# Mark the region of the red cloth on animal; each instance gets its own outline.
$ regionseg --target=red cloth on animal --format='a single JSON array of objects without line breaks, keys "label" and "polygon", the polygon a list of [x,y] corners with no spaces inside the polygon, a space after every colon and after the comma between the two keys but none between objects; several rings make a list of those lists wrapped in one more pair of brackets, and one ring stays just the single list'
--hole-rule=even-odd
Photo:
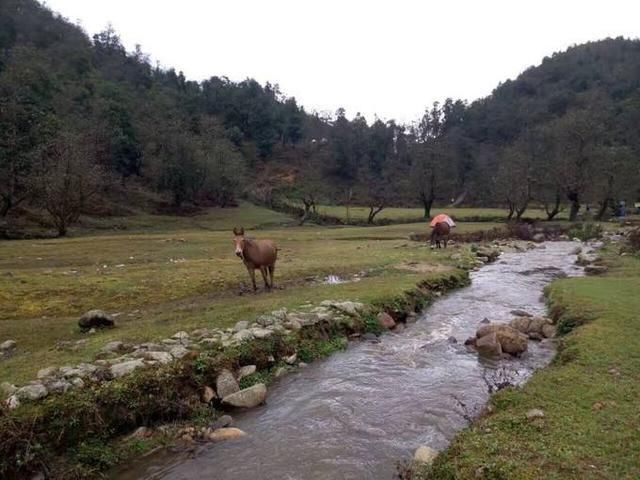
[{"label": "red cloth on animal", "polygon": [[439,214],[434,217],[433,218],[430,223],[430,227],[434,227],[439,223],[445,222],[449,224],[450,227],[455,227],[455,222],[448,215],[444,214]]}]

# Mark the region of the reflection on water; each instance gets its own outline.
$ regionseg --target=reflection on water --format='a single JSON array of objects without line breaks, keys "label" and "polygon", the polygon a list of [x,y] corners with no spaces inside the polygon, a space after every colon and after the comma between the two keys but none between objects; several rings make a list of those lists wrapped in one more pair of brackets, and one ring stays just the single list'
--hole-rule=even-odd
[{"label": "reflection on water", "polygon": [[[436,301],[415,324],[409,325],[403,333],[383,335],[380,343],[354,343],[347,350],[283,378],[270,387],[267,405],[235,416],[236,425],[250,435],[246,439],[227,443],[202,445],[188,455],[164,452],[138,461],[114,475],[119,479],[231,479],[235,480],[282,479],[390,479],[394,477],[396,461],[410,456],[417,446],[426,445],[439,449],[444,448],[455,433],[466,425],[465,416],[486,402],[488,394],[485,377],[498,367],[523,380],[535,369],[547,363],[553,354],[552,344],[530,342],[529,351],[523,359],[488,363],[467,352],[462,344],[467,337],[472,336],[482,318],[508,321],[512,309],[522,309],[534,314],[544,314],[544,305],[541,296],[544,285],[559,274],[576,275],[582,271],[573,265],[575,242],[558,242],[521,254],[504,254],[499,261],[472,274],[472,285]],[[452,343],[452,335],[459,343]]]}]

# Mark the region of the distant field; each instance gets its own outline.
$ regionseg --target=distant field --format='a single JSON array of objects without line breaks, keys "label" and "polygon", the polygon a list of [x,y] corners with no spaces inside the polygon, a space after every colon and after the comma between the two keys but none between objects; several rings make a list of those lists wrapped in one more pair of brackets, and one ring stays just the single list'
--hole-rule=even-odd
[{"label": "distant field", "polygon": [[[11,338],[18,342],[17,355],[0,362],[0,380],[24,381],[33,378],[39,368],[88,360],[109,340],[158,340],[180,330],[209,326],[227,326],[277,308],[330,298],[341,298],[366,301],[397,294],[413,285],[431,271],[431,265],[452,265],[450,257],[456,250],[432,251],[424,245],[407,241],[408,234],[427,229],[424,224],[400,224],[381,227],[271,227],[254,231],[255,226],[296,224],[293,218],[246,204],[236,209],[213,210],[194,217],[126,217],[126,230],[95,230],[93,234],[63,239],[0,242],[0,341]],[[248,285],[249,279],[245,268],[233,252],[231,228],[243,224],[251,236],[275,239],[280,249],[275,281],[283,288],[271,293],[238,295],[242,284]],[[79,315],[94,307],[118,314],[118,328],[91,335],[81,335],[76,327]],[[325,286],[318,281],[330,274],[348,277],[362,271],[370,272],[362,281]],[[75,352],[55,349],[57,341],[85,338],[90,342]],[[485,229],[496,225],[489,223],[464,223],[458,231]],[[424,274],[397,267],[409,260],[424,266]]]},{"label": "distant field", "polygon": [[[442,212],[461,219],[484,219],[493,220],[501,218],[505,220],[508,213],[506,209],[494,208],[466,208],[434,207],[432,210],[432,216]],[[384,209],[376,216],[376,220],[411,221],[416,221],[422,219],[424,214],[424,210],[420,208],[397,208],[393,207]],[[346,220],[347,216],[347,211],[345,206],[336,206],[322,205],[317,207],[318,213],[333,216]],[[357,221],[367,220],[369,211],[369,207],[351,207],[349,210],[350,218]],[[546,215],[543,209],[531,209],[526,211],[525,218],[546,219]],[[568,219],[566,212],[562,212],[555,219]]]},{"label": "distant field", "polygon": [[294,224],[295,220],[288,216],[269,209],[242,201],[238,207],[226,208],[208,208],[197,214],[180,216],[170,215],[157,215],[145,213],[121,217],[82,217],[81,224],[69,230],[71,235],[80,234],[121,231],[126,232],[163,232],[192,229],[218,231],[223,230],[230,230],[235,226],[242,225],[246,228],[260,228],[268,226],[274,226]]}]

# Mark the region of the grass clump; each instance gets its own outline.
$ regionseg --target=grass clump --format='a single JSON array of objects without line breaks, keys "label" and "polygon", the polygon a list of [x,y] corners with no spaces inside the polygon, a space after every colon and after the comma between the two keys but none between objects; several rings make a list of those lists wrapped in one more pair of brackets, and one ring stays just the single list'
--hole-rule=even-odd
[{"label": "grass clump", "polygon": [[585,223],[580,223],[575,225],[569,229],[567,233],[570,238],[577,238],[582,241],[587,241],[601,238],[604,230],[601,224],[590,222]]}]

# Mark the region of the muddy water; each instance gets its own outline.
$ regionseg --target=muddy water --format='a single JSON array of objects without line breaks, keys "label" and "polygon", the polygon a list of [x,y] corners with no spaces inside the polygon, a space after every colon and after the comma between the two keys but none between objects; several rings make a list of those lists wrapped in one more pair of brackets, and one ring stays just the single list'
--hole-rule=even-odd
[{"label": "muddy water", "polygon": [[[476,329],[481,319],[508,320],[512,309],[522,309],[535,314],[544,314],[544,305],[541,297],[543,286],[559,274],[578,275],[582,271],[573,265],[575,242],[557,242],[521,254],[503,254],[497,262],[472,273],[472,285],[440,299],[402,333],[384,335],[379,343],[357,342],[346,350],[283,378],[270,387],[267,405],[235,416],[236,425],[250,435],[246,439],[220,444],[205,444],[188,453],[162,453],[142,459],[114,476],[119,479],[219,479],[248,480],[271,479],[390,479],[394,477],[396,461],[410,456],[417,446],[426,445],[439,449],[445,448],[455,432],[467,425],[466,417],[482,406],[488,398],[487,382],[505,374],[518,381],[524,381],[533,370],[546,364],[554,353],[550,342],[530,343],[530,351],[523,359],[489,363],[466,351],[462,344]],[[451,343],[452,335],[459,343]]]}]

